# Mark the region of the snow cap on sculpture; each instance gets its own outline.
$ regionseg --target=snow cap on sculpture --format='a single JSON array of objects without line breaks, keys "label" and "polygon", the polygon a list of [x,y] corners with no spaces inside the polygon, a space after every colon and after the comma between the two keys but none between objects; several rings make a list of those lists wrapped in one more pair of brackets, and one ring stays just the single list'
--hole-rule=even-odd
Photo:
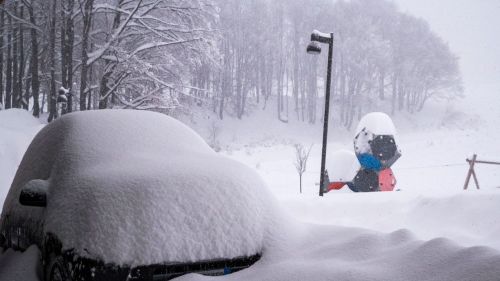
[{"label": "snow cap on sculpture", "polygon": [[396,131],[393,123],[391,119],[387,114],[379,112],[375,112],[366,115],[361,119],[356,130],[356,136],[354,140],[354,149],[357,157],[363,169],[379,171],[389,168],[401,155],[400,151],[397,146],[396,139]]}]

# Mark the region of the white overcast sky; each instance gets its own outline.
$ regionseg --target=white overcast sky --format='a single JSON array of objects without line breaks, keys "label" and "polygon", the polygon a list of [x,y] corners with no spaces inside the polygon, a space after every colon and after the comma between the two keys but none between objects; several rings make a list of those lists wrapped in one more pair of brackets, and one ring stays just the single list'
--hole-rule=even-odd
[{"label": "white overcast sky", "polygon": [[500,88],[500,56],[500,0],[393,0],[399,7],[401,11],[426,19],[435,32],[450,44],[451,50],[461,58],[461,66],[467,93],[471,92],[476,87],[487,86],[494,86]]}]

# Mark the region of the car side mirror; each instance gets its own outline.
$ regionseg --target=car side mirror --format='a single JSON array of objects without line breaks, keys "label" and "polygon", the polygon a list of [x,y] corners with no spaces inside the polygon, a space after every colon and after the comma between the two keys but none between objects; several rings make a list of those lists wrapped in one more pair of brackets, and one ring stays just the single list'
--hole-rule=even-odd
[{"label": "car side mirror", "polygon": [[36,179],[30,181],[25,184],[21,191],[19,199],[19,203],[24,206],[41,207],[46,207],[47,203],[46,195],[48,188],[48,181],[44,180]]}]

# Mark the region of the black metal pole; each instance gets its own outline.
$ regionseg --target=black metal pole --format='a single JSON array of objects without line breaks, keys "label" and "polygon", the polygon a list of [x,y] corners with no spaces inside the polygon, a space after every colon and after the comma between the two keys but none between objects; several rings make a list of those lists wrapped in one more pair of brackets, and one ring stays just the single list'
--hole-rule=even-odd
[{"label": "black metal pole", "polygon": [[329,111],[330,97],[331,78],[333,50],[333,33],[330,33],[330,37],[328,58],[327,79],[326,83],[325,102],[324,122],[323,135],[322,157],[321,162],[321,172],[320,179],[319,196],[323,196],[323,188],[325,176],[325,166],[327,146],[328,130]]}]

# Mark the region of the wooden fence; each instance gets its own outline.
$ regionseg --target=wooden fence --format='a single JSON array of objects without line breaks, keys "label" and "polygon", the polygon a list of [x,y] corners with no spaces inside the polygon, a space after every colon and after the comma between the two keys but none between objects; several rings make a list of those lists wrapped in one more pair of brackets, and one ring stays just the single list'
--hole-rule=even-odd
[{"label": "wooden fence", "polygon": [[477,176],[474,169],[475,168],[475,164],[483,164],[500,165],[500,162],[478,160],[476,154],[474,154],[472,158],[473,159],[466,159],[469,165],[469,169],[464,186],[464,190],[467,190],[471,176],[473,177],[475,184],[477,189],[480,189],[478,181]]}]

